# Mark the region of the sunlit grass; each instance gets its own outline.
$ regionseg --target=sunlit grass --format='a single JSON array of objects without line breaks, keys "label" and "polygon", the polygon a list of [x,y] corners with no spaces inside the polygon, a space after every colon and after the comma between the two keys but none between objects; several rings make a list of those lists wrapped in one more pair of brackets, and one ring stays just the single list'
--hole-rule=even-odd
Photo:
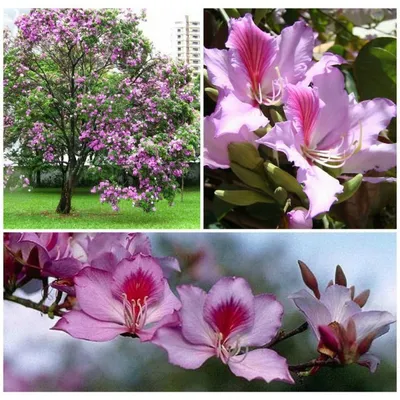
[{"label": "sunlit grass", "polygon": [[60,195],[60,189],[35,189],[30,192],[23,191],[9,192],[4,192],[4,229],[131,229],[195,229],[200,227],[200,192],[198,188],[189,188],[185,190],[183,202],[181,202],[180,195],[176,196],[174,206],[169,206],[166,200],[156,203],[157,211],[153,213],[146,213],[139,209],[132,207],[131,201],[121,201],[119,212],[114,212],[108,204],[100,204],[98,195],[90,193],[89,188],[79,188],[75,190],[72,202],[73,209],[70,215],[59,215],[55,211]]}]

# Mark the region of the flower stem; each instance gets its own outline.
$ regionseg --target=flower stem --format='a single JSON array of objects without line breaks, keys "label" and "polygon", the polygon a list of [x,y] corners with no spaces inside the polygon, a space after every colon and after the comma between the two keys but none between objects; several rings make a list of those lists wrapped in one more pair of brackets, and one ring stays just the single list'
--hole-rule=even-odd
[{"label": "flower stem", "polygon": [[17,296],[15,296],[11,294],[4,293],[3,296],[4,300],[7,300],[24,306],[38,311],[44,314],[49,314],[50,318],[51,317],[55,315],[60,317],[65,313],[57,309],[50,309],[52,308],[45,305],[36,303],[30,300],[21,298]]},{"label": "flower stem", "polygon": [[289,365],[289,370],[293,372],[299,373],[306,372],[310,370],[315,367],[336,367],[340,366],[340,364],[337,360],[333,359],[323,360],[313,359],[313,360],[303,363],[295,365]]}]

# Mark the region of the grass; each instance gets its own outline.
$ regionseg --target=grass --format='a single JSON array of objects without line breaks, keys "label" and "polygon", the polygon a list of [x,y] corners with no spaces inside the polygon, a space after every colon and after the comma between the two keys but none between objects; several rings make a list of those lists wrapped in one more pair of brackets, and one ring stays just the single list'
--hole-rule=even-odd
[{"label": "grass", "polygon": [[200,229],[200,192],[198,188],[191,188],[185,189],[183,202],[181,202],[180,195],[176,196],[174,206],[170,207],[165,200],[156,204],[157,211],[153,213],[146,213],[140,209],[133,208],[130,201],[120,201],[120,212],[114,212],[108,204],[101,204],[98,195],[90,193],[89,188],[77,188],[73,194],[72,205],[73,209],[70,215],[59,215],[55,211],[60,195],[60,189],[35,189],[31,192],[20,191],[4,193],[4,229],[11,229],[150,229]]}]

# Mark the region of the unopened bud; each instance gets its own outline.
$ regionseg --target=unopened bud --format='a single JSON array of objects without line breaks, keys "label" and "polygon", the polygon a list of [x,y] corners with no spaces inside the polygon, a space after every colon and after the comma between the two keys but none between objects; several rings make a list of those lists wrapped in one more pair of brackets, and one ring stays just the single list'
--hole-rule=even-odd
[{"label": "unopened bud", "polygon": [[311,271],[307,265],[303,262],[299,260],[298,261],[298,262],[301,272],[303,280],[305,284],[308,288],[312,290],[316,298],[318,299],[320,298],[320,294],[317,280],[315,276]]},{"label": "unopened bud", "polygon": [[346,287],[347,286],[347,282],[346,277],[340,265],[337,265],[336,269],[335,278],[335,282],[338,286],[339,285]]},{"label": "unopened bud", "polygon": [[354,302],[358,304],[361,308],[365,305],[368,299],[370,294],[370,290],[368,289],[359,294],[354,300]]}]

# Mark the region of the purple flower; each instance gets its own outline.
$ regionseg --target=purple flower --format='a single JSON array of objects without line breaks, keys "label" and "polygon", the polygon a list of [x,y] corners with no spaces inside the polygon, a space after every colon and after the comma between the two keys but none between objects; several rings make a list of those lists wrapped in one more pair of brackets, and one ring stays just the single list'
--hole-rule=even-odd
[{"label": "purple flower", "polygon": [[156,333],[152,342],[168,351],[169,362],[187,369],[197,369],[210,357],[217,356],[236,375],[250,380],[260,378],[268,382],[275,380],[280,380],[293,383],[286,360],[270,349],[260,349],[248,351],[248,347],[253,346],[259,347],[268,344],[276,335],[281,325],[283,310],[282,306],[272,295],[266,294],[254,296],[247,282],[242,278],[234,278],[227,277],[219,280],[211,289],[208,294],[199,288],[187,285],[180,286],[178,290],[182,303],[182,308],[180,312],[181,322],[181,327],[162,327]]},{"label": "purple flower", "polygon": [[303,79],[307,70],[312,65],[312,55],[314,40],[312,29],[303,22],[296,22],[293,26],[285,28],[279,36],[275,37],[262,31],[254,24],[251,14],[247,14],[242,18],[230,20],[228,41],[226,43],[227,50],[205,49],[205,63],[207,67],[209,77],[213,85],[219,88],[226,88],[232,91],[241,101],[255,105],[260,104],[272,105],[280,103],[282,93],[283,83],[297,83]]},{"label": "purple flower", "polygon": [[[336,200],[336,195],[343,192],[343,187],[336,177],[342,173],[349,174],[364,173],[370,170],[385,171],[396,165],[396,145],[378,142],[378,136],[396,114],[396,105],[389,100],[381,98],[356,103],[352,95],[348,95],[344,89],[344,79],[342,73],[336,68],[329,68],[324,60],[323,64],[313,66],[315,76],[309,76],[304,85],[287,85],[285,89],[284,108],[288,121],[276,124],[274,128],[257,142],[285,153],[289,160],[298,168],[297,179],[302,184],[310,202],[309,216],[313,217],[328,210]],[[312,81],[313,87],[304,86]]]},{"label": "purple flower", "polygon": [[396,321],[390,312],[378,311],[362,311],[360,306],[352,300],[352,289],[339,285],[331,285],[317,299],[304,289],[290,296],[298,308],[302,311],[319,342],[318,351],[324,356],[337,359],[343,364],[357,363],[368,367],[371,372],[375,371],[379,363],[379,359],[368,352],[373,340],[389,331],[389,325]]},{"label": "purple flower", "polygon": [[153,257],[139,254],[131,260],[122,260],[113,272],[88,267],[83,269],[74,279],[76,296],[80,309],[68,312],[60,319],[52,329],[64,331],[76,338],[94,341],[108,341],[121,334],[137,335],[141,341],[150,340],[157,329],[165,324],[178,323],[174,311],[179,309],[181,305],[179,301],[172,292],[160,266]]}]

